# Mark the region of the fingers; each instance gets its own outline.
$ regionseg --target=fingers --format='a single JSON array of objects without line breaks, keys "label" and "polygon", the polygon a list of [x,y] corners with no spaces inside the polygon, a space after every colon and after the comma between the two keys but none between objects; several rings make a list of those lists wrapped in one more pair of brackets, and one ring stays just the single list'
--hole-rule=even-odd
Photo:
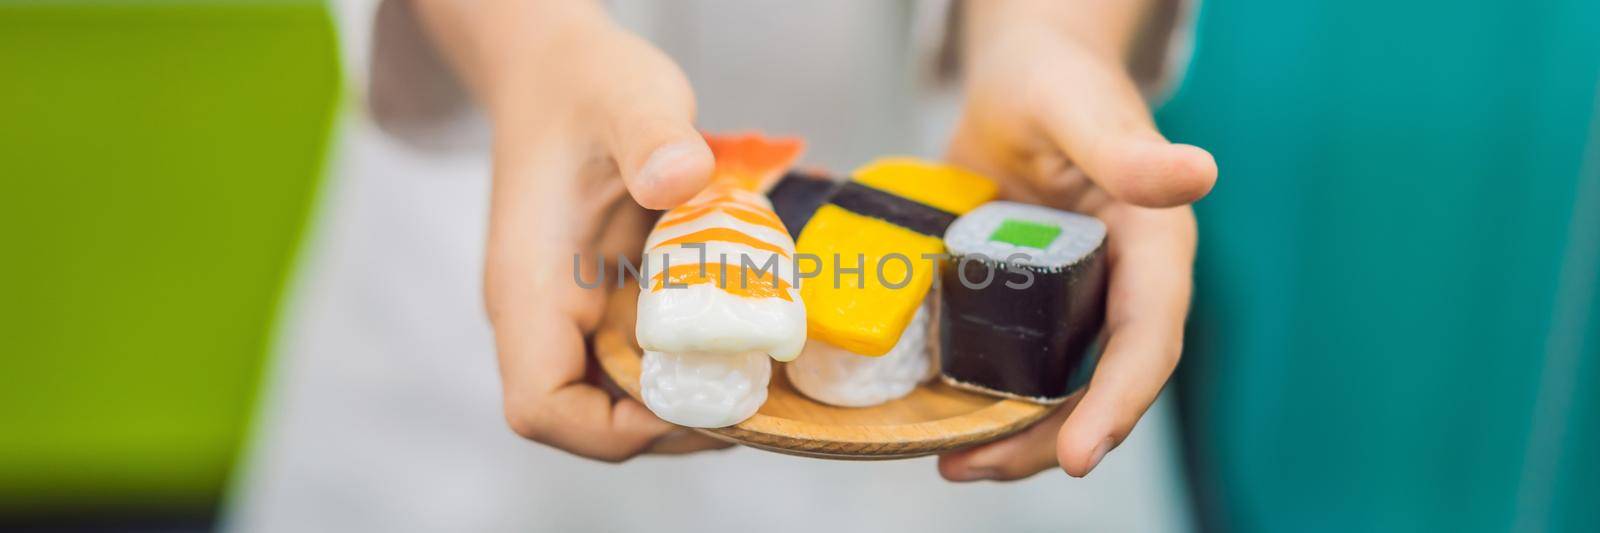
[{"label": "fingers", "polygon": [[702,136],[693,126],[695,106],[692,92],[680,72],[656,50],[648,49],[656,61],[647,62],[654,69],[664,71],[652,76],[635,73],[619,78],[603,104],[608,115],[608,131],[609,147],[632,197],[642,206],[653,209],[666,209],[682,203],[705,187],[713,168],[713,156]]},{"label": "fingers", "polygon": [[1182,348],[1184,320],[1188,309],[1196,230],[1191,212],[1186,208],[1156,210],[1119,205],[1110,207],[1101,214],[1112,232],[1107,245],[1111,271],[1107,306],[1106,345],[1083,397],[1061,428],[1056,444],[1057,461],[1068,474],[1082,478],[1094,469],[1109,451],[1122,442],[1159,394],[1178,363]]},{"label": "fingers", "polygon": [[709,180],[713,164],[712,154],[701,135],[687,122],[672,122],[657,117],[639,116],[618,119],[620,132],[614,148],[617,160],[630,194],[640,205],[652,209],[667,209],[685,202],[704,187]]},{"label": "fingers", "polygon": [[1144,207],[1168,207],[1192,203],[1210,192],[1217,176],[1217,166],[1211,154],[1195,146],[1170,143],[1156,129],[1146,103],[1123,69],[1086,51],[1073,50],[1060,56],[1058,69],[1041,69],[1027,96],[1045,134],[1097,184],[1119,200]]},{"label": "fingers", "polygon": [[[573,278],[573,257],[584,249],[578,228],[593,226],[604,202],[586,201],[596,193],[579,188],[590,181],[576,178],[582,165],[557,138],[522,144],[531,148],[497,160],[485,277],[485,303],[495,330],[507,423],[520,435],[582,456],[616,462],[641,452],[674,427],[654,417],[644,406],[631,400],[614,401],[611,395],[585,381],[587,355],[584,337],[597,321],[603,306],[604,290],[581,288]],[[595,258],[580,256],[591,280]]]},{"label": "fingers", "polygon": [[[525,438],[584,457],[611,462],[623,461],[644,452],[658,439],[674,430],[675,426],[658,419],[641,404],[631,399],[615,400],[603,390],[583,383],[567,383],[552,389],[523,388],[516,395],[508,388],[504,406],[508,423],[514,432]],[[510,377],[504,377],[509,387]]]},{"label": "fingers", "polygon": [[940,456],[938,464],[940,475],[950,481],[963,482],[967,481],[988,480],[1008,481],[1026,478],[1044,470],[1057,467],[1056,441],[1059,429],[1083,395],[1079,393],[1071,396],[1049,416],[1022,432],[998,441]]},{"label": "fingers", "polygon": [[719,440],[688,428],[678,428],[658,438],[651,444],[646,453],[661,455],[677,455],[717,449],[724,449],[734,446],[732,442]]}]

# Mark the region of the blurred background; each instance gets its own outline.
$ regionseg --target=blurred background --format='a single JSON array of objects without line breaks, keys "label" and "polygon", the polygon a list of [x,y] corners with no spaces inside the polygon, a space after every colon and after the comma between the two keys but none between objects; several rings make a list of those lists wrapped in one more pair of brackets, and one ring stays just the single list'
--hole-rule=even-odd
[{"label": "blurred background", "polygon": [[333,29],[323,6],[314,3],[226,2],[2,2],[0,8],[0,138],[0,224],[5,260],[0,262],[0,398],[0,524],[92,521],[208,525],[239,452],[252,412],[276,314],[320,177],[340,83]]},{"label": "blurred background", "polygon": [[[407,25],[403,13],[316,2],[0,2],[0,522],[0,529],[83,530],[337,529],[327,514],[268,521],[296,490],[350,515],[390,515],[389,529],[510,530],[515,522],[485,521],[481,493],[538,511],[552,530],[670,528],[592,504],[600,497],[625,502],[639,517],[674,516],[670,506],[725,497],[712,489],[664,496],[676,479],[757,476],[720,490],[769,493],[796,514],[826,491],[884,499],[881,523],[834,523],[815,515],[790,527],[969,529],[992,523],[1020,530],[1398,531],[1600,531],[1600,71],[1600,4],[1591,0],[1429,2],[1211,0],[1179,21],[1185,71],[1156,115],[1167,136],[1212,150],[1222,172],[1217,190],[1196,206],[1203,235],[1189,345],[1171,397],[1101,471],[1082,483],[1051,472],[1009,488],[913,488],[941,483],[926,461],[874,465],[881,482],[839,486],[856,464],[794,460],[739,449],[740,469],[712,457],[599,466],[520,442],[501,425],[491,351],[475,298],[486,174],[481,123],[423,45],[388,46],[433,66],[385,69],[372,19]],[[683,63],[700,94],[706,127],[825,132],[837,119],[773,108],[771,93],[818,76],[836,90],[799,94],[864,124],[853,137],[812,135],[816,162],[842,169],[895,150],[936,157],[958,101],[950,89],[918,91],[915,116],[894,109],[921,77],[867,85],[865,75],[914,55],[942,2],[885,1],[861,7],[827,2],[788,21],[798,35],[833,36],[793,50],[785,73],[734,79],[707,77],[696,64],[769,61],[737,51],[765,30],[739,25],[777,4],[618,2],[618,16]],[[903,20],[905,50],[881,50],[843,38],[851,25]],[[464,392],[462,403],[438,403],[401,394],[433,376]],[[367,477],[346,463],[370,455],[417,469]],[[375,90],[380,80],[421,89],[427,99],[392,99]],[[384,423],[359,421],[357,405],[414,413]],[[495,463],[529,472],[518,485],[489,484]],[[1123,522],[1072,522],[1096,506],[1130,517]],[[421,214],[450,205],[480,206],[463,218]],[[410,521],[408,511],[434,506],[445,522]],[[419,344],[385,334],[392,329],[431,330]],[[292,451],[321,446],[345,451],[331,460]],[[423,429],[432,438],[402,444],[399,429]],[[445,440],[458,434],[494,444],[480,449]],[[969,503],[960,513],[930,512],[946,501]],[[348,418],[299,418],[308,410],[349,414]],[[375,210],[411,223],[376,225]],[[1086,486],[1101,498],[1058,498]]]}]

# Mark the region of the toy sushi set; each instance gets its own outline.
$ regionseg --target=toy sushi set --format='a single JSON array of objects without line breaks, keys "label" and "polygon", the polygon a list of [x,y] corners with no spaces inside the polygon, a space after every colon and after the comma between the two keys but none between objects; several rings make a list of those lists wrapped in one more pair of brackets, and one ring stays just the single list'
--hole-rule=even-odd
[{"label": "toy sushi set", "polygon": [[613,342],[597,349],[609,375],[664,420],[728,439],[778,451],[839,458],[877,458],[935,453],[990,440],[1025,428],[1071,394],[1102,325],[1106,291],[1105,226],[1095,217],[995,199],[998,185],[983,176],[949,165],[908,158],[881,158],[857,169],[846,180],[794,168],[804,146],[801,140],[748,135],[706,137],[717,162],[708,188],[684,204],[663,214],[646,240],[645,259],[653,270],[640,281],[630,342],[622,342],[627,324],[618,324]]}]

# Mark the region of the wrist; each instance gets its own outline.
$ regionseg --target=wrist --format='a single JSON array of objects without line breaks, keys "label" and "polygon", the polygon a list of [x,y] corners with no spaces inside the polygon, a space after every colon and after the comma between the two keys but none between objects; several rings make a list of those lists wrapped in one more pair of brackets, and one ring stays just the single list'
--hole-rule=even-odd
[{"label": "wrist", "polygon": [[962,48],[967,59],[982,57],[995,47],[1012,40],[1017,36],[1044,36],[1066,40],[1085,51],[1119,64],[1129,56],[1148,2],[1144,0],[1108,2],[1093,0],[966,0],[964,16],[970,27]]},{"label": "wrist", "polygon": [[458,73],[468,84],[477,98],[492,114],[507,99],[500,96],[540,88],[530,83],[541,79],[545,86],[568,77],[574,52],[596,49],[619,30],[613,25],[599,3],[591,0],[483,0],[475,2],[456,0],[422,0],[417,3],[429,35],[446,54]]},{"label": "wrist", "polygon": [[585,1],[528,2],[521,0],[493,1],[497,8],[489,11],[476,55],[482,68],[482,97],[486,106],[496,108],[504,99],[500,95],[522,93],[534,88],[531,84],[539,83],[549,86],[571,76],[575,67],[583,66],[577,56],[601,48],[620,31],[596,3]]}]

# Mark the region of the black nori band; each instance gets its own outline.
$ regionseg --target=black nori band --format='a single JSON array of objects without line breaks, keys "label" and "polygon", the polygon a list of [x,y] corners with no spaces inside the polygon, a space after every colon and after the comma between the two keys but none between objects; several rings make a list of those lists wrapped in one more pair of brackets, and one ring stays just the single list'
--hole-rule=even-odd
[{"label": "black nori band", "polygon": [[880,219],[925,235],[942,238],[945,230],[958,218],[955,214],[881,190],[852,181],[842,185],[828,202],[859,215]]},{"label": "black nori band", "polygon": [[981,289],[964,285],[962,280],[983,280],[986,268],[1003,269],[1001,261],[962,261],[960,256],[942,260],[938,336],[941,370],[946,382],[960,387],[1045,403],[1056,403],[1070,394],[1077,373],[1085,371],[1083,363],[1103,324],[1106,293],[1106,268],[1103,245],[1084,258],[1057,271],[1010,264],[1009,269],[1030,269],[1034,274],[1034,286],[1020,290],[1007,287],[1004,282],[1016,277],[1005,271],[996,272],[991,284]]},{"label": "black nori band", "polygon": [[823,174],[814,174],[801,171],[791,171],[785,175],[768,194],[776,213],[793,239],[798,239],[800,233],[817,209],[829,199],[839,187],[840,183]]}]

